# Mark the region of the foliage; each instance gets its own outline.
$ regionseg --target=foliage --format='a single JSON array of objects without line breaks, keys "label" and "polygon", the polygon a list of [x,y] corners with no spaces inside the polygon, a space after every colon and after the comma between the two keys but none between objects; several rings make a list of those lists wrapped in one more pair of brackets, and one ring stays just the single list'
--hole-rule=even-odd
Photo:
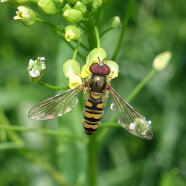
[{"label": "foliage", "polygon": [[[186,152],[184,148],[186,139],[185,134],[186,128],[184,123],[186,119],[184,114],[186,97],[185,78],[185,50],[186,30],[185,17],[186,7],[183,1],[170,2],[166,1],[152,1],[92,0],[72,1],[50,0],[45,1],[39,0],[8,0],[8,3],[0,3],[0,10],[1,14],[0,21],[1,32],[0,47],[0,161],[1,165],[0,174],[0,186],[11,185],[79,185],[103,186],[144,185],[159,185],[163,186],[180,185],[185,185]],[[103,119],[98,130],[94,136],[85,136],[83,128],[83,115],[84,103],[82,95],[79,96],[79,104],[72,111],[61,118],[48,121],[30,121],[27,117],[29,109],[36,103],[47,97],[54,95],[54,90],[66,90],[69,83],[63,72],[63,64],[69,60],[75,60],[81,68],[85,65],[86,57],[96,47],[102,47],[107,53],[107,60],[116,61],[120,70],[117,78],[111,81],[112,86],[138,110],[151,120],[154,133],[154,137],[150,142],[140,139],[128,133],[117,124],[115,114],[109,110],[110,99],[106,105]],[[41,81],[37,84],[30,84],[26,71],[30,57],[35,59],[39,56],[45,56],[46,69]],[[159,62],[160,58],[154,59],[156,55],[165,51],[171,51],[172,55],[171,63],[159,72],[152,66],[153,60]],[[122,24],[117,24],[113,26],[113,19],[119,16]],[[26,7],[16,9],[21,6]]]}]

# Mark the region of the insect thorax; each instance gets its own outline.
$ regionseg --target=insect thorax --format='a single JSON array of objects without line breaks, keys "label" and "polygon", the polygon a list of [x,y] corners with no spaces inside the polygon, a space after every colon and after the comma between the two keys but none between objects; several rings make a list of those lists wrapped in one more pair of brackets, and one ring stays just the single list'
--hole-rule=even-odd
[{"label": "insect thorax", "polygon": [[106,77],[102,75],[95,75],[93,74],[90,79],[89,86],[90,91],[97,93],[103,93],[106,87]]}]

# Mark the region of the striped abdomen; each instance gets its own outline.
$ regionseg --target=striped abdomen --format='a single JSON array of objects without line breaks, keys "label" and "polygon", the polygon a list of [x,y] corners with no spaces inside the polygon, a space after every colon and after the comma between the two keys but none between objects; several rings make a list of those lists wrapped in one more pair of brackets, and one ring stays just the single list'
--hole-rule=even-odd
[{"label": "striped abdomen", "polygon": [[86,134],[90,135],[94,134],[94,133],[98,127],[98,126],[100,122],[101,116],[102,118],[103,108],[102,97],[102,93],[94,94],[96,93],[90,92],[90,96],[88,100],[86,101],[86,105],[84,115],[84,126]]}]

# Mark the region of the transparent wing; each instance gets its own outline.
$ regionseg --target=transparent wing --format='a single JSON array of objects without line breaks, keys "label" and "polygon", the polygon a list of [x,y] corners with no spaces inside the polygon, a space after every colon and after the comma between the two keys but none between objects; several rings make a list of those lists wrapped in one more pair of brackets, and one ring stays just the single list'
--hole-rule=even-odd
[{"label": "transparent wing", "polygon": [[71,111],[72,108],[75,107],[78,102],[77,95],[83,88],[84,86],[84,84],[81,85],[73,89],[70,89],[54,96],[43,101],[35,105],[29,112],[28,116],[30,119],[37,120],[43,120],[52,119],[58,116],[61,116],[65,114],[70,111]]},{"label": "transparent wing", "polygon": [[118,118],[118,123],[119,123],[127,130],[131,133],[142,138],[149,139],[150,139],[154,136],[153,135],[152,129],[149,122],[141,115],[130,105],[112,88],[110,86],[110,92],[113,97],[114,102],[114,106],[116,110]]}]

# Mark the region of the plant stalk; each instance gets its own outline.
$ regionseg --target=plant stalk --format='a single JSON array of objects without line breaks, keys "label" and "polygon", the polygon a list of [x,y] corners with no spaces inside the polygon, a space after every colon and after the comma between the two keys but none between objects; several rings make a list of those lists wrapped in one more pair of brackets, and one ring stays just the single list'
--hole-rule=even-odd
[{"label": "plant stalk", "polygon": [[115,61],[119,53],[121,46],[124,36],[128,22],[131,14],[134,0],[130,0],[129,3],[129,4],[125,18],[123,22],[122,28],[118,42],[112,57],[112,60]]}]

